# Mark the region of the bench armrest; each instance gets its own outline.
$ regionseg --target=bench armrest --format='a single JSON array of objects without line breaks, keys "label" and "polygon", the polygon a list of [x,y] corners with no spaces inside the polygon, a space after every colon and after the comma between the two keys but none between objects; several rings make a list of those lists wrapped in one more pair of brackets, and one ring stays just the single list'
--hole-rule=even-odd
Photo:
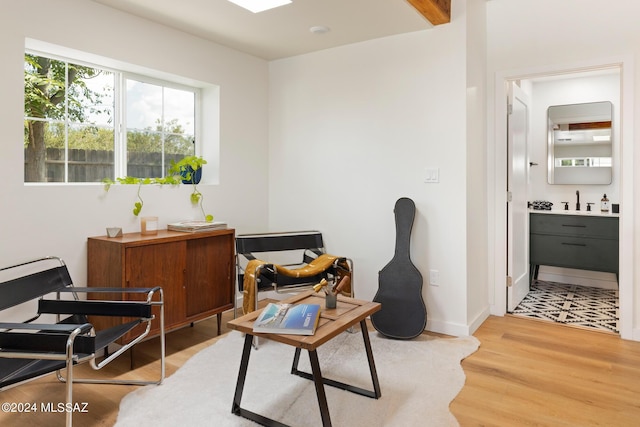
[{"label": "bench armrest", "polygon": [[[0,332],[0,357],[35,358],[43,358],[40,353],[44,353],[47,359],[64,360],[67,356],[67,347],[72,346],[75,354],[90,354],[94,352],[95,346],[95,338],[93,334],[93,327],[90,323],[78,324],[37,324],[1,322],[0,327],[7,330]],[[27,330],[30,332],[18,332],[18,330]]]},{"label": "bench armrest", "polygon": [[137,317],[149,319],[153,317],[151,303],[144,301],[109,301],[89,300],[85,301],[67,300],[56,300],[40,299],[38,305],[39,309],[39,313],[56,314],[66,314],[71,315],[75,314],[91,316],[92,315],[101,316],[124,317]]},{"label": "bench armrest", "polygon": [[[130,288],[100,287],[69,287],[59,291],[59,292],[70,293],[82,293],[86,294],[97,293],[130,294],[147,294],[147,303],[151,303],[153,305],[163,305],[163,297],[162,288],[158,286],[151,288]],[[152,301],[154,294],[159,294],[160,301]]]},{"label": "bench armrest", "polygon": [[125,287],[121,288],[111,287],[70,287],[60,291],[63,292],[68,292],[91,293],[98,293],[96,292],[105,293],[147,293],[151,292],[155,293],[161,290],[161,287],[157,286],[152,288],[131,288]]},{"label": "bench armrest", "polygon": [[[71,332],[79,328],[81,332],[89,332],[93,326],[89,323],[79,324],[46,324],[24,323],[0,322],[0,329],[13,330],[21,329],[24,330],[29,330],[63,332]],[[6,332],[8,331],[0,331],[0,333]]]}]

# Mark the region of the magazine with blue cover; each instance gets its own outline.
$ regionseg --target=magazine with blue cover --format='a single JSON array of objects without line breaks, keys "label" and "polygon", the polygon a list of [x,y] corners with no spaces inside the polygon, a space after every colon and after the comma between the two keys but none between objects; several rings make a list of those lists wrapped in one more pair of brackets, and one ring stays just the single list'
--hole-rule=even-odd
[{"label": "magazine with blue cover", "polygon": [[263,310],[254,323],[253,332],[264,333],[292,334],[299,335],[314,335],[320,316],[320,305],[316,304],[295,304],[269,303]]}]

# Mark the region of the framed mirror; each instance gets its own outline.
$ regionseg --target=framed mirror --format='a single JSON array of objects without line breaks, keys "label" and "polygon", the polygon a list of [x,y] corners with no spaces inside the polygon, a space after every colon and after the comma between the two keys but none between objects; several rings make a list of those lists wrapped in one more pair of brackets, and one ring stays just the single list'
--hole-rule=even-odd
[{"label": "framed mirror", "polygon": [[548,148],[547,152],[548,184],[610,184],[612,180],[612,102],[605,101],[589,103],[552,106],[548,107]]}]

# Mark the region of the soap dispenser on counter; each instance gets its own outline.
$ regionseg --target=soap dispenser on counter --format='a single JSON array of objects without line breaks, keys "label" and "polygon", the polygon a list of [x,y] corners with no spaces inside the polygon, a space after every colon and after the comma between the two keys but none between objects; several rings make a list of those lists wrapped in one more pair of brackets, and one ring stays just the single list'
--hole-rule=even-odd
[{"label": "soap dispenser on counter", "polygon": [[606,195],[605,193],[603,197],[601,200],[601,212],[608,213],[609,211],[609,200]]}]

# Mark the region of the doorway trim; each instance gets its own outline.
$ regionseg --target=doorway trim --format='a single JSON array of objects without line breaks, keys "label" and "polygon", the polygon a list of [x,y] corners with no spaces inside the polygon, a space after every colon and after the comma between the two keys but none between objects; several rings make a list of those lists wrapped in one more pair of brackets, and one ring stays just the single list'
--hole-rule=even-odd
[{"label": "doorway trim", "polygon": [[493,137],[489,136],[488,141],[488,160],[489,234],[495,236],[489,243],[489,298],[491,314],[501,316],[506,315],[507,273],[507,218],[506,214],[507,194],[506,172],[507,168],[507,87],[509,81],[529,78],[576,73],[614,67],[620,69],[620,101],[621,105],[620,118],[621,125],[620,164],[620,221],[619,264],[620,336],[624,339],[640,341],[640,331],[634,331],[633,323],[635,294],[633,285],[634,271],[633,237],[634,233],[634,157],[633,152],[634,130],[634,70],[633,59],[630,55],[578,63],[495,72],[493,109],[494,113]]}]

